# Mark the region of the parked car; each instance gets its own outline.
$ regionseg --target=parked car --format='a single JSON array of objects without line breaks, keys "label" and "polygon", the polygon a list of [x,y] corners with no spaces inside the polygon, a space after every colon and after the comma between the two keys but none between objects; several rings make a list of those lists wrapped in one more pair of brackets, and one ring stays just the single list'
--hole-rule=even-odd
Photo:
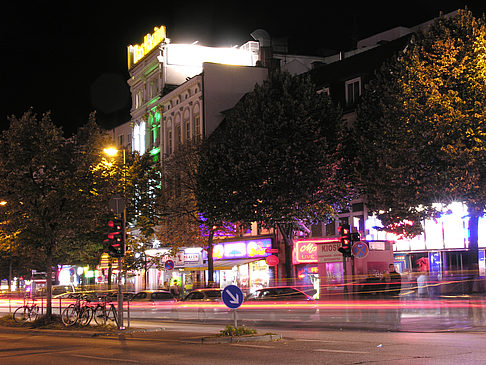
[{"label": "parked car", "polygon": [[314,299],[310,294],[316,293],[312,291],[304,292],[295,287],[285,286],[278,286],[259,289],[249,294],[245,299],[244,305],[239,310],[242,319],[259,320],[263,321],[267,320],[271,321],[286,320],[305,320],[309,319],[318,312],[318,308]]},{"label": "parked car", "polygon": [[192,302],[197,301],[222,301],[221,297],[222,289],[216,288],[209,288],[207,289],[197,289],[192,291],[186,295],[183,299],[183,301],[188,301]]},{"label": "parked car", "polygon": [[165,290],[146,290],[137,293],[131,298],[131,302],[145,302],[154,301],[152,302],[159,301],[169,301],[174,302],[176,299],[173,294],[169,291]]},{"label": "parked car", "polygon": [[221,296],[222,289],[216,288],[209,288],[207,289],[197,289],[190,292],[175,306],[178,319],[194,319],[202,321],[217,319],[221,319],[222,315],[225,319],[228,314],[228,308],[223,304]]}]

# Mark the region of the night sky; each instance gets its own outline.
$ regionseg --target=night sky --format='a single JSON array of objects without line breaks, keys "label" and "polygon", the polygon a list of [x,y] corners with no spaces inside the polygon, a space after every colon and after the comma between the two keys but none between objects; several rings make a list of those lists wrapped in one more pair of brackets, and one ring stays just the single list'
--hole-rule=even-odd
[{"label": "night sky", "polygon": [[437,16],[441,10],[445,13],[467,6],[478,17],[486,10],[486,1],[433,1],[429,0],[396,2],[390,1],[387,6],[375,1],[348,2],[314,1],[283,3],[275,1],[234,2],[230,1],[124,1],[92,0],[36,1],[11,1],[2,3],[1,42],[3,52],[1,69],[2,93],[0,112],[0,130],[8,127],[7,117],[13,114],[19,116],[32,106],[38,114],[51,111],[53,120],[69,134],[86,122],[90,112],[97,109],[98,121],[105,127],[111,127],[128,121],[130,105],[126,51],[127,45],[141,42],[145,34],[152,33],[155,26],[165,25],[172,43],[199,41],[201,45],[216,46],[240,45],[252,39],[250,33],[259,28],[266,30],[273,38],[288,38],[289,53],[302,54],[321,54],[327,50],[348,50],[355,40],[398,26],[412,26]]}]

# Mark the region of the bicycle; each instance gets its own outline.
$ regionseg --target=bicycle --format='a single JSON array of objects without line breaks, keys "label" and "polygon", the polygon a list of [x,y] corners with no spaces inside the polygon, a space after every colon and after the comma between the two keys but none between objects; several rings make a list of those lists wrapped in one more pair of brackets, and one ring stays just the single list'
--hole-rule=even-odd
[{"label": "bicycle", "polygon": [[39,308],[35,302],[33,300],[31,305],[25,304],[25,298],[24,300],[24,305],[18,308],[17,308],[13,314],[13,318],[15,322],[19,323],[32,322],[36,320],[38,318],[39,314]]},{"label": "bicycle", "polygon": [[118,313],[116,308],[112,302],[108,305],[107,303],[107,299],[105,296],[104,299],[100,299],[100,300],[94,309],[93,317],[97,325],[104,325],[108,322],[113,321],[118,327]]},{"label": "bicycle", "polygon": [[93,310],[90,306],[85,303],[83,304],[82,302],[85,298],[82,296],[78,296],[75,304],[71,304],[65,308],[61,315],[61,319],[63,323],[67,326],[71,326],[77,323],[83,326],[89,325],[93,316]]}]

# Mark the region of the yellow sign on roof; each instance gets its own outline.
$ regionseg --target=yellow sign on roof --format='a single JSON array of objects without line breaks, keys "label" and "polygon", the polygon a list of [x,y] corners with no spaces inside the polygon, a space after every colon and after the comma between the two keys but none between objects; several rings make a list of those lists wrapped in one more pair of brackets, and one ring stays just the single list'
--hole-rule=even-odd
[{"label": "yellow sign on roof", "polygon": [[166,39],[166,30],[165,26],[160,26],[159,28],[157,27],[154,28],[154,32],[152,34],[148,34],[144,36],[143,43],[134,45],[130,45],[127,47],[128,55],[128,67],[129,69],[143,58],[147,54],[152,50],[159,44]]}]

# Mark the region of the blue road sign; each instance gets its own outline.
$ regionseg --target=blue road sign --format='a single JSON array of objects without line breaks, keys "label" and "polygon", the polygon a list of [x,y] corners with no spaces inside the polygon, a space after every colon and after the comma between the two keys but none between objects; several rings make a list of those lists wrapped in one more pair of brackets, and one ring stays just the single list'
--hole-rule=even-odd
[{"label": "blue road sign", "polygon": [[222,294],[222,299],[224,303],[227,307],[231,309],[235,309],[242,305],[243,299],[243,293],[240,288],[234,285],[228,285],[223,289]]},{"label": "blue road sign", "polygon": [[174,269],[174,267],[175,265],[173,260],[167,260],[164,265],[164,266],[166,270],[170,270]]},{"label": "blue road sign", "polygon": [[354,257],[360,259],[364,258],[368,255],[369,251],[368,245],[366,243],[359,241],[357,242],[355,242],[352,247],[352,253]]}]

